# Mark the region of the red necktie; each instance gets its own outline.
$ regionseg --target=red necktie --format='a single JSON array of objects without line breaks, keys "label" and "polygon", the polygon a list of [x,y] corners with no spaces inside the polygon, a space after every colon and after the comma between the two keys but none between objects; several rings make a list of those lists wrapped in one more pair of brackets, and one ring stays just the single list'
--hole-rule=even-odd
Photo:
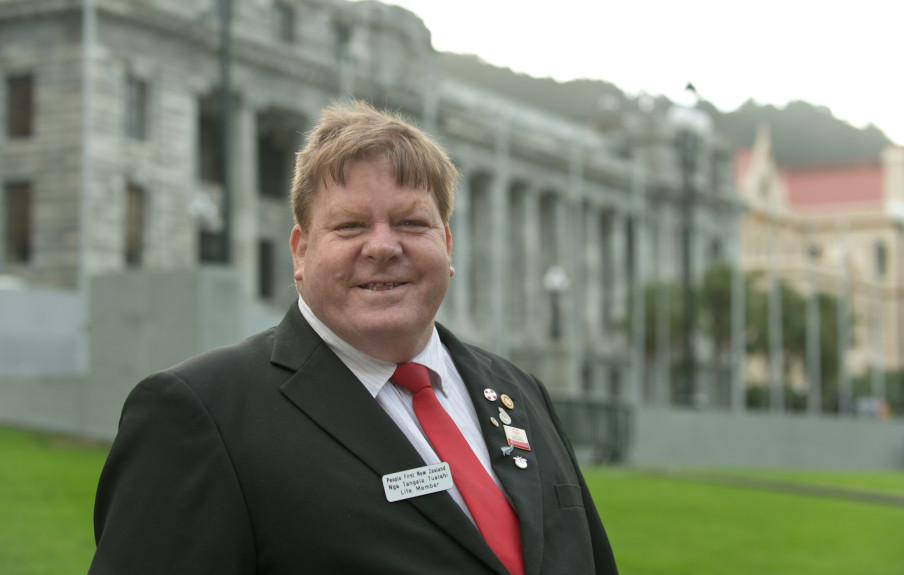
[{"label": "red necktie", "polygon": [[414,363],[399,364],[390,380],[412,392],[414,412],[425,434],[442,461],[449,463],[453,480],[484,539],[512,575],[524,575],[524,570],[519,520],[508,501],[473,452],[457,426],[439,402],[430,384],[428,370],[425,366]]}]

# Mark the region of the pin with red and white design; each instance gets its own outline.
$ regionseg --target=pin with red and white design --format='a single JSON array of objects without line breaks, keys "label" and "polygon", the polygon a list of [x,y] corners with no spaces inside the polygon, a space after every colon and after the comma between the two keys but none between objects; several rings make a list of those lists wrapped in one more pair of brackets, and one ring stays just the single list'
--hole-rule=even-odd
[{"label": "pin with red and white design", "polygon": [[496,401],[497,397],[497,396],[496,392],[492,389],[487,387],[484,391],[484,395],[486,399],[492,402]]},{"label": "pin with red and white design", "polygon": [[525,430],[518,428],[505,425],[504,429],[507,441],[509,445],[529,452],[531,450]]}]

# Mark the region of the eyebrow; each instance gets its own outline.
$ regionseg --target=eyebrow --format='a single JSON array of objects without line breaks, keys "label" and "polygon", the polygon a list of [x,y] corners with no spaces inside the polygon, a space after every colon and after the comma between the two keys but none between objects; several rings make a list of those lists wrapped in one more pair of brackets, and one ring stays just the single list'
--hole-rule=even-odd
[{"label": "eyebrow", "polygon": [[[406,207],[401,209],[399,212],[401,216],[406,216],[416,211],[422,205],[423,201],[419,199],[415,199]],[[363,217],[364,213],[358,210],[339,205],[338,210],[350,216],[358,218]]]}]

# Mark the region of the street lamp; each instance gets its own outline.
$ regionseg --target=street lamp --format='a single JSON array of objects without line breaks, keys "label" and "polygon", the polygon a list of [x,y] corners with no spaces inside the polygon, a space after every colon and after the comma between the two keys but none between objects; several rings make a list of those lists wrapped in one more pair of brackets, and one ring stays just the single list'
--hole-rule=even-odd
[{"label": "street lamp", "polygon": [[896,267],[898,271],[898,305],[898,322],[897,337],[898,363],[899,383],[900,389],[904,391],[904,201],[898,200],[892,200],[886,206],[886,214],[894,223],[900,237],[898,260]]},{"label": "street lamp", "polygon": [[[683,377],[679,379],[682,388],[676,398],[679,403],[686,403],[698,395],[697,391],[696,365],[694,344],[696,325],[696,302],[693,287],[693,254],[695,195],[695,178],[701,138],[711,131],[711,118],[704,112],[689,105],[676,104],[669,109],[668,118],[677,131],[676,143],[682,177],[682,235],[681,239],[682,259],[682,277],[684,302],[683,319]],[[698,100],[695,89],[689,83],[686,91],[694,101]]]},{"label": "street lamp", "polygon": [[550,337],[554,340],[559,341],[562,335],[561,306],[561,295],[570,288],[570,281],[564,269],[561,265],[555,264],[550,266],[544,274],[543,283],[544,289],[551,295],[551,306]]}]

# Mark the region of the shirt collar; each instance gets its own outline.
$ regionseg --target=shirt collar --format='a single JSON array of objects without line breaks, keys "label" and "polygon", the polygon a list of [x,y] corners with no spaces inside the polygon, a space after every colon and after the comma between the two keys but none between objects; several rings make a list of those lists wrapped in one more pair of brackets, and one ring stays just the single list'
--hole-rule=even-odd
[{"label": "shirt collar", "polygon": [[[356,349],[336,334],[314,314],[303,298],[299,295],[298,306],[303,316],[314,330],[328,346],[361,382],[373,397],[377,396],[389,380],[398,365],[374,358]],[[445,394],[443,383],[446,376],[446,365],[443,354],[444,350],[437,331],[434,324],[431,336],[425,348],[413,357],[410,361],[426,366],[430,370],[431,386]]]}]

